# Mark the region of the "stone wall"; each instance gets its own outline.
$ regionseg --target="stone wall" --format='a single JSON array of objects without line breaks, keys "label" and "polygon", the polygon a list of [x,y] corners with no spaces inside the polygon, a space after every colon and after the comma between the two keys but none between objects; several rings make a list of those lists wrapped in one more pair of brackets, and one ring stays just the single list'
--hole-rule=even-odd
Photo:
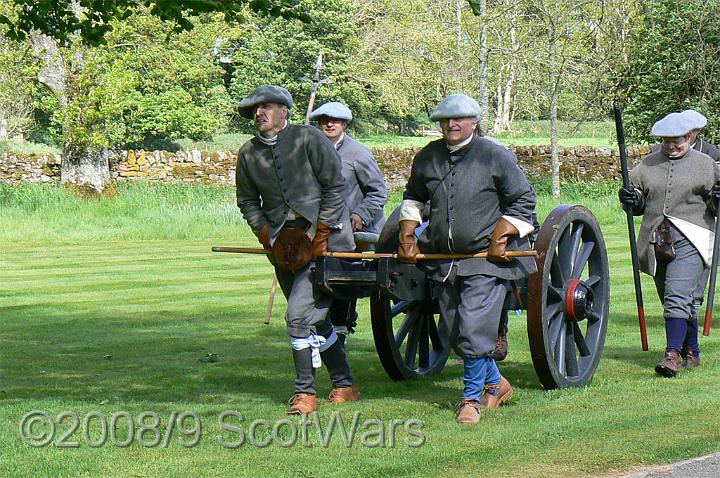
[{"label": "stone wall", "polygon": [[[139,150],[112,152],[109,159],[111,174],[114,181],[151,180],[173,183],[183,182],[190,183],[199,182],[226,185],[234,184],[236,152],[214,152],[184,151],[176,152]],[[617,148],[574,147],[570,148],[560,148],[561,178],[593,181],[601,181],[621,178]],[[0,156],[0,181],[13,183],[30,182],[54,182],[60,180],[60,157],[52,154],[39,155],[35,154],[6,154]],[[373,150],[390,189],[404,186],[414,155],[420,148],[385,148]],[[547,177],[550,173],[550,146],[518,146],[512,148],[518,157],[519,163],[530,177],[538,178]],[[628,150],[629,163],[634,164],[649,151],[647,147],[633,147]]]}]

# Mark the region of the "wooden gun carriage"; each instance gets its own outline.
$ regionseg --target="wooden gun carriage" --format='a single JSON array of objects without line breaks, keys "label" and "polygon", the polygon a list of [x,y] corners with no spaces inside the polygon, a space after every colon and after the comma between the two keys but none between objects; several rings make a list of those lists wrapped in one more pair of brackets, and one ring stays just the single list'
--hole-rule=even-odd
[{"label": "wooden gun carriage", "polygon": [[[585,386],[590,382],[598,366],[606,337],[609,308],[609,269],[605,244],[599,225],[589,209],[578,205],[560,205],[553,210],[543,223],[534,245],[538,270],[525,281],[515,281],[514,287],[508,287],[504,309],[527,311],[527,330],[533,365],[545,389]],[[372,329],[377,352],[385,371],[393,380],[405,380],[439,373],[447,362],[450,352],[448,333],[440,320],[437,303],[433,296],[433,285],[419,266],[399,262],[393,257],[353,260],[332,257],[318,258],[313,276],[314,285],[330,296],[341,299],[369,297]],[[397,252],[399,208],[387,220],[376,245],[376,253]]]},{"label": "wooden gun carriage", "polygon": [[[547,389],[585,386],[591,381],[599,363],[606,337],[609,309],[609,271],[606,247],[599,225],[590,210],[580,205],[560,205],[555,208],[542,224],[534,244],[538,271],[525,280],[515,281],[508,288],[504,308],[508,310],[527,310],[527,330],[533,365],[542,384]],[[450,353],[449,334],[440,319],[437,302],[433,295],[433,281],[429,279],[421,266],[399,262],[392,254],[397,251],[400,212],[398,207],[390,216],[377,239],[375,254],[335,254],[354,257],[350,259],[330,255],[317,259],[312,274],[313,285],[323,293],[337,299],[370,298],[371,325],[377,352],[384,369],[393,380],[406,380],[439,373],[444,367]],[[242,252],[267,253],[261,249],[214,247],[215,252]]]}]

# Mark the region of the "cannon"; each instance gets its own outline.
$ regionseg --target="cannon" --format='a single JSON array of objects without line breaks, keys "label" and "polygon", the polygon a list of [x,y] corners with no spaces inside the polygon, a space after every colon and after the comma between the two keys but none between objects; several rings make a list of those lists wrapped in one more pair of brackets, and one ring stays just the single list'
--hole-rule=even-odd
[{"label": "cannon", "polygon": [[[606,247],[600,227],[590,210],[580,205],[560,205],[553,210],[542,224],[534,244],[538,271],[525,280],[509,284],[504,306],[505,310],[527,310],[527,331],[533,366],[544,388],[549,389],[585,386],[590,383],[599,363],[606,337],[609,311],[609,271]],[[443,326],[433,292],[433,284],[420,266],[398,262],[394,257],[375,257],[371,259],[348,259],[329,256],[317,259],[313,276],[314,287],[335,298],[342,299],[369,297],[372,330],[377,353],[386,373],[393,380],[414,379],[439,373],[444,367],[450,354],[449,333]],[[377,240],[376,253],[397,252],[399,207],[389,217]]]}]

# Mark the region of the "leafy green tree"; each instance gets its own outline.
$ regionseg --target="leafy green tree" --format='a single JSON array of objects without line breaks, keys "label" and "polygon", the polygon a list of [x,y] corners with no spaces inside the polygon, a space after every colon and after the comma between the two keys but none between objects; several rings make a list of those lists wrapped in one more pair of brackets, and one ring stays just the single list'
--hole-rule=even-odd
[{"label": "leafy green tree", "polygon": [[134,15],[137,10],[146,11],[163,21],[171,23],[175,32],[190,30],[194,25],[191,17],[206,13],[221,12],[228,22],[242,21],[248,9],[254,12],[273,16],[296,17],[306,18],[302,11],[296,8],[297,0],[218,0],[208,1],[186,0],[161,1],[155,0],[13,0],[12,4],[14,8],[12,13],[0,13],[0,23],[7,26],[7,35],[13,40],[22,40],[33,30],[53,38],[64,44],[72,43],[72,39],[78,36],[84,44],[96,46],[105,42],[105,35],[113,29],[114,20],[125,20]]},{"label": "leafy green tree", "polygon": [[[2,3],[0,22],[5,28],[4,35],[12,39],[29,38],[33,53],[39,62],[38,80],[54,95],[58,109],[52,116],[63,140],[62,181],[102,192],[109,183],[108,148],[130,139],[138,141],[154,136],[188,135],[198,137],[208,134],[228,112],[221,109],[219,117],[208,115],[209,107],[229,104],[217,81],[216,68],[210,67],[206,76],[201,65],[209,60],[207,49],[194,52],[180,49],[177,56],[158,35],[162,33],[167,41],[172,32],[191,30],[200,21],[191,15],[206,12],[219,12],[227,20],[241,18],[249,12],[292,17],[305,17],[294,0],[255,0],[199,2],[194,0],[163,1],[139,0],[117,0],[110,2],[95,0],[10,0]],[[129,31],[142,16],[155,20],[158,34],[144,35],[154,43],[143,45],[143,33]],[[94,49],[87,46],[106,44],[112,33],[125,40]],[[199,42],[216,40],[214,34],[198,37]],[[140,69],[149,64],[156,67],[151,71]],[[174,46],[186,46],[183,41]]]},{"label": "leafy green tree", "polygon": [[[358,25],[355,19],[358,11],[356,2],[349,0],[300,0],[299,8],[308,13],[312,21],[306,22],[297,19],[273,18],[255,15],[250,17],[242,29],[235,29],[223,43],[222,47],[231,60],[232,79],[230,90],[233,100],[239,101],[257,86],[264,84],[277,84],[287,88],[293,96],[295,103],[292,113],[293,122],[304,122],[311,84],[301,78],[312,76],[318,55],[322,50],[324,67],[321,76],[332,81],[318,89],[315,105],[334,100],[346,102],[357,117],[373,115],[375,105],[369,100],[365,82],[358,74],[351,61],[360,44],[358,37]],[[238,126],[248,128],[248,122],[239,122]]]},{"label": "leafy green tree", "polygon": [[627,103],[624,113],[628,136],[632,141],[653,142],[658,140],[649,133],[653,123],[670,112],[691,108],[696,109],[708,117],[708,126],[702,136],[714,142],[720,141],[720,78],[717,73],[720,66],[720,24],[716,21],[720,14],[720,3],[710,0],[658,0],[647,4],[644,19],[631,37],[630,70],[626,85]]}]

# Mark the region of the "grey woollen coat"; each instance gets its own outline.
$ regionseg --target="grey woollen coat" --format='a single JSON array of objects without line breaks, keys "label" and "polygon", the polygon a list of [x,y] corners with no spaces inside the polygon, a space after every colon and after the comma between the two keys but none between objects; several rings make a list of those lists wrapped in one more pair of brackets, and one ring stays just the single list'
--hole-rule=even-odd
[{"label": "grey woollen coat", "polygon": [[272,243],[276,239],[291,209],[315,225],[320,221],[333,228],[328,240],[328,250],[333,251],[353,251],[355,247],[346,202],[346,190],[339,156],[331,142],[317,129],[310,126],[288,124],[277,136],[277,143],[271,147],[255,137],[245,143],[238,153],[236,172],[236,187],[237,205],[256,236],[267,222]]},{"label": "grey woollen coat", "polygon": [[682,158],[670,159],[661,151],[649,154],[636,166],[630,172],[631,183],[645,195],[645,203],[642,222],[637,241],[640,269],[651,276],[655,276],[656,264],[654,248],[650,241],[652,232],[657,228],[666,216],[672,216],[709,230],[714,230],[715,217],[708,206],[710,199],[710,191],[715,183],[720,179],[720,171],[711,157],[691,148]]},{"label": "grey woollen coat", "polygon": [[355,213],[359,215],[366,225],[365,229],[367,232],[380,233],[384,223],[383,208],[387,200],[387,189],[382,175],[373,155],[369,149],[346,134],[337,150],[342,160],[342,171],[347,187],[347,200],[350,214]]},{"label": "grey woollen coat", "polygon": [[[403,198],[430,204],[429,224],[419,236],[418,245],[423,253],[476,253],[488,250],[491,235],[501,216],[505,215],[519,219],[532,225],[532,216],[536,202],[536,197],[524,174],[517,164],[517,159],[511,151],[487,139],[475,136],[469,144],[451,156],[444,139],[431,142],[415,155],[410,175]],[[502,279],[513,280],[525,277],[537,270],[535,259],[530,257],[512,259],[509,263],[495,263],[479,258],[456,260],[458,275],[463,276],[479,274],[491,275]],[[507,250],[529,249],[528,238],[513,237],[508,243]],[[435,276],[447,274],[451,261],[435,262],[437,268]]]}]

